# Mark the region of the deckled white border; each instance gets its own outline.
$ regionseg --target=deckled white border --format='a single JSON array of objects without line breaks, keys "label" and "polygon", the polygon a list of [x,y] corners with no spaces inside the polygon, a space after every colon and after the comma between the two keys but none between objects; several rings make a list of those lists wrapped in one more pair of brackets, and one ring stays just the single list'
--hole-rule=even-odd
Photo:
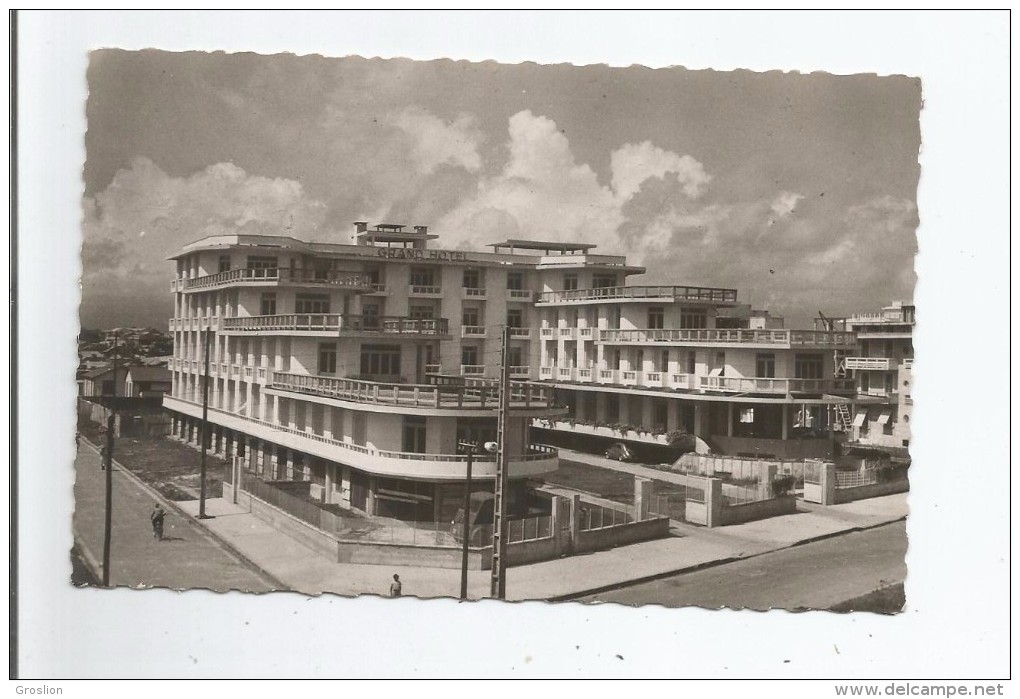
[{"label": "deckled white border", "polygon": [[[1008,671],[1008,413],[1005,378],[1008,358],[1008,16],[1003,14],[813,13],[578,14],[574,13],[141,14],[109,12],[20,15],[20,345],[20,665],[23,676],[303,677],[465,676],[822,677],[1000,677]],[[924,92],[917,343],[908,595],[909,611],[896,618],[856,615],[718,612],[563,605],[351,600],[280,594],[260,598],[231,594],[74,590],[67,585],[71,441],[80,241],[86,50],[100,47],[252,51],[521,62],[771,69],[921,75]]]}]

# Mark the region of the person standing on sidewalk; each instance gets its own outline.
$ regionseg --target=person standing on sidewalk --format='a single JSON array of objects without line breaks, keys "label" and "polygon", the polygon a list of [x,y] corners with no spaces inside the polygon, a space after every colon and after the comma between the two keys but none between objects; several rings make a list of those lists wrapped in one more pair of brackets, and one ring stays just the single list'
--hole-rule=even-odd
[{"label": "person standing on sidewalk", "polygon": [[105,444],[100,448],[101,470],[105,470],[106,466],[107,458],[106,459],[107,452],[107,448]]},{"label": "person standing on sidewalk", "polygon": [[152,524],[153,534],[154,538],[161,541],[163,538],[163,533],[165,513],[160,504],[157,503],[153,511],[150,515],[150,519]]},{"label": "person standing on sidewalk", "polygon": [[390,586],[390,597],[397,597],[401,596],[402,592],[402,585],[398,574],[393,574],[393,581]]}]

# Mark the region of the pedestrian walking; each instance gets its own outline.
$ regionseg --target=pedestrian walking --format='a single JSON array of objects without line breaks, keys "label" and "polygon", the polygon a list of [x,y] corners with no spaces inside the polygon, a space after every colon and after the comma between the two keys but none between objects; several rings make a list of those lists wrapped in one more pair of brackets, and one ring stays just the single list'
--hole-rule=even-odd
[{"label": "pedestrian walking", "polygon": [[397,597],[401,596],[402,592],[402,585],[398,574],[393,574],[393,581],[390,586],[390,597]]},{"label": "pedestrian walking", "polygon": [[107,464],[107,448],[105,444],[100,448],[101,465],[101,469],[105,471]]},{"label": "pedestrian walking", "polygon": [[153,511],[150,515],[150,519],[152,524],[153,534],[154,538],[161,541],[163,538],[163,534],[165,513],[160,504],[157,503]]},{"label": "pedestrian walking", "polygon": [[76,431],[75,438],[76,453],[79,450],[80,446],[81,433]]}]

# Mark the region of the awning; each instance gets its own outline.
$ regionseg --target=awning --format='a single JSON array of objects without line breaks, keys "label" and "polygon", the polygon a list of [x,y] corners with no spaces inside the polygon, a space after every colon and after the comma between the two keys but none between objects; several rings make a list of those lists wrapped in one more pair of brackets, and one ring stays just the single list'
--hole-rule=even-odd
[{"label": "awning", "polygon": [[710,372],[709,376],[716,377],[721,376],[723,371],[723,368],[715,368],[710,371]]},{"label": "awning", "polygon": [[856,427],[861,427],[866,420],[868,413],[867,409],[859,409],[856,414],[853,421],[853,425]]},{"label": "awning", "polygon": [[889,422],[891,415],[891,409],[883,409],[881,414],[878,419],[878,423],[883,425]]}]

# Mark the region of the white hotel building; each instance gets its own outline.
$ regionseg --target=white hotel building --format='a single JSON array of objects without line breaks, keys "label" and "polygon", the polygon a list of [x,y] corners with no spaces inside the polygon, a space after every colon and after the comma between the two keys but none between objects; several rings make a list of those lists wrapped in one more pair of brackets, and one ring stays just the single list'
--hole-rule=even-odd
[{"label": "white hotel building", "polygon": [[[269,479],[310,480],[321,499],[371,513],[447,522],[462,498],[465,463],[457,442],[495,438],[501,326],[512,327],[508,358],[514,382],[505,447],[510,456],[511,492],[557,468],[557,451],[531,442],[541,434],[532,425],[564,433],[595,434],[641,426],[626,437],[661,444],[665,434],[685,431],[716,452],[788,458],[832,456],[835,442],[850,430],[856,385],[844,372],[845,358],[856,353],[853,332],[782,329],[780,321],[738,302],[736,289],[626,285],[627,277],[644,272],[621,256],[591,254],[592,245],[512,241],[491,245],[493,252],[432,249],[426,227],[356,224],[356,244],[309,243],[287,237],[240,235],[210,237],[185,246],[175,259],[173,391],[164,400],[178,436],[196,440],[201,416],[204,331],[211,328],[209,401],[213,448],[222,454],[243,456],[249,469]],[[492,489],[494,457],[479,454],[473,470],[480,490]]]}]

